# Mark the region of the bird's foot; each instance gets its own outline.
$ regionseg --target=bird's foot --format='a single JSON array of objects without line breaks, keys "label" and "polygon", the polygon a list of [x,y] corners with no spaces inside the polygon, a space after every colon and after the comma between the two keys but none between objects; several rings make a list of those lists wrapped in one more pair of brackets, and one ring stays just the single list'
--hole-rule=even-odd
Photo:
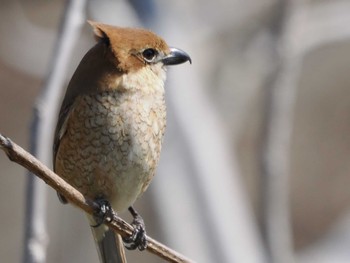
[{"label": "bird's foot", "polygon": [[140,215],[132,208],[134,207],[129,207],[130,212],[134,218],[131,224],[133,226],[134,230],[131,236],[129,237],[123,238],[123,241],[126,248],[130,250],[134,250],[137,248],[141,251],[147,248],[147,243],[145,227],[144,221]]},{"label": "bird's foot", "polygon": [[113,211],[109,202],[105,199],[101,198],[102,199],[96,199],[95,201],[99,206],[99,208],[95,211],[94,215],[93,215],[96,222],[96,224],[91,226],[92,227],[98,227],[102,225],[103,223],[107,221],[108,222],[112,221],[114,214],[113,216]]}]

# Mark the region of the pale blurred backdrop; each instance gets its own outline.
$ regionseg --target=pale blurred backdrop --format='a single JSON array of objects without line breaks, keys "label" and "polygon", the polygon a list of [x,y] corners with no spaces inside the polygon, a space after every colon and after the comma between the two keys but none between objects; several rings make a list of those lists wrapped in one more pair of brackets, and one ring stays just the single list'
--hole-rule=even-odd
[{"label": "pale blurred backdrop", "polygon": [[[139,14],[129,1],[115,0],[91,0],[86,3],[84,20],[89,19],[122,26],[148,27],[165,38],[169,44],[187,51],[194,62],[169,69],[167,86],[168,126],[159,169],[151,187],[135,206],[144,217],[149,235],[198,262],[276,262],[276,257],[267,251],[275,249],[269,242],[269,218],[275,218],[263,200],[265,195],[282,200],[282,221],[287,224],[282,234],[280,262],[325,263],[350,262],[350,85],[350,1],[332,0],[230,0],[209,1],[205,0],[145,1],[143,8],[138,0]],[[33,106],[47,76],[66,1],[50,0],[0,0],[0,133],[6,135],[25,148],[29,148],[30,126]],[[97,256],[86,219],[79,210],[59,203],[53,190],[48,187],[47,200],[47,262],[97,262]],[[23,253],[26,177],[25,170],[7,159],[5,153],[0,152],[0,262],[21,262]],[[94,43],[90,27],[85,23],[75,44],[65,71],[65,87],[81,58]],[[129,262],[165,262],[147,252],[127,252]],[[281,178],[272,176],[272,184],[276,181],[277,193],[265,194],[268,171],[282,164]],[[274,148],[272,158],[267,157],[270,147]],[[125,213],[120,216],[130,221],[130,216]],[[279,135],[280,122],[282,141]]]}]

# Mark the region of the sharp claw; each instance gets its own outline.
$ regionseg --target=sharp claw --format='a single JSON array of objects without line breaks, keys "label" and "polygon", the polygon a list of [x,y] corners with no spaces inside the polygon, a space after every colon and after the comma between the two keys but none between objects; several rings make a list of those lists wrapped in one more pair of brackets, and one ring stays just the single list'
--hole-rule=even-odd
[{"label": "sharp claw", "polygon": [[145,225],[143,220],[141,216],[135,212],[133,215],[134,219],[131,225],[133,226],[134,230],[131,236],[123,239],[125,247],[130,250],[133,250],[137,248],[141,251],[147,248],[147,241],[146,236]]},{"label": "sharp claw", "polygon": [[133,250],[137,248],[141,251],[147,248],[147,245],[146,234],[144,226],[135,224],[133,223],[132,225],[134,228],[133,234],[130,237],[124,238],[123,239],[125,247],[130,250]]},{"label": "sharp claw", "polygon": [[99,209],[94,213],[94,218],[97,223],[96,224],[91,226],[92,227],[98,227],[104,223],[105,221],[110,222],[113,218],[113,212],[110,204],[107,200],[103,199],[96,199],[95,202],[99,205]]}]

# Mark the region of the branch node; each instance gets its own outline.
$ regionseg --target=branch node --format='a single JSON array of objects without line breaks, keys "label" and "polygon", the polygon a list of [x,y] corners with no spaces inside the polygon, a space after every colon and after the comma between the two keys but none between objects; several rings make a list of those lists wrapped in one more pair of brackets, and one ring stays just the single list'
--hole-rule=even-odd
[{"label": "branch node", "polygon": [[5,152],[7,156],[11,161],[15,161],[15,157],[14,159],[13,156],[10,152],[11,151],[13,151],[13,144],[12,140],[8,137],[4,136],[0,133],[0,148]]}]

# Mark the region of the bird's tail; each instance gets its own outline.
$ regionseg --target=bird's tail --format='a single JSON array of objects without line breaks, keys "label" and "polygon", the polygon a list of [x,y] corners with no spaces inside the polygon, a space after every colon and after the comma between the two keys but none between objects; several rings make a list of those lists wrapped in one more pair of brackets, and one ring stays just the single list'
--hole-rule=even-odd
[{"label": "bird's tail", "polygon": [[[103,224],[97,227],[91,227],[94,238],[98,252],[101,263],[127,263],[126,259],[124,247],[121,236],[113,231]],[[90,220],[91,223],[95,220]]]}]

